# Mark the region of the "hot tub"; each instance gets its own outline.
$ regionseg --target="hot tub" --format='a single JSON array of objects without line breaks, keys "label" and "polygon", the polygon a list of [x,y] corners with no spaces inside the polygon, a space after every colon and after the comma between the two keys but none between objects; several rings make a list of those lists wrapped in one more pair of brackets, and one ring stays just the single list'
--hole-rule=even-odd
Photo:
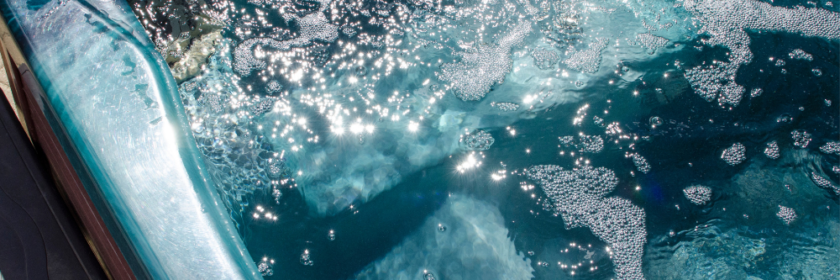
[{"label": "hot tub", "polygon": [[753,0],[619,1],[151,1],[2,1],[4,57],[16,71],[18,105],[33,113],[25,118],[35,144],[46,147],[53,168],[81,216],[104,265],[115,278],[235,279],[244,278],[339,279],[702,279],[837,278],[838,272],[840,149],[838,118],[840,16],[834,2],[768,3]]}]

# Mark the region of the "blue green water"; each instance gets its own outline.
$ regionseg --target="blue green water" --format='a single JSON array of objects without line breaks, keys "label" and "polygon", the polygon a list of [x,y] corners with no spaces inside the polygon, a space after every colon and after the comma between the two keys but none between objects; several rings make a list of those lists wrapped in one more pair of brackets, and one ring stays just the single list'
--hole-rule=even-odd
[{"label": "blue green water", "polygon": [[836,279],[840,273],[839,150],[840,86],[840,16],[836,2],[679,1],[494,1],[260,1],[132,2],[136,14],[172,68],[199,149],[252,257],[268,279],[797,279]]}]

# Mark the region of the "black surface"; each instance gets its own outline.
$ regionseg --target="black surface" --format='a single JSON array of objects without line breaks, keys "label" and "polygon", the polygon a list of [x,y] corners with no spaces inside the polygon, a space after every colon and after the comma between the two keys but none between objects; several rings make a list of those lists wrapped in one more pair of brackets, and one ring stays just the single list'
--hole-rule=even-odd
[{"label": "black surface", "polygon": [[42,155],[33,148],[7,100],[0,96],[0,163],[0,273],[7,280],[26,279],[107,279],[105,274],[87,243],[72,214],[57,189]]}]

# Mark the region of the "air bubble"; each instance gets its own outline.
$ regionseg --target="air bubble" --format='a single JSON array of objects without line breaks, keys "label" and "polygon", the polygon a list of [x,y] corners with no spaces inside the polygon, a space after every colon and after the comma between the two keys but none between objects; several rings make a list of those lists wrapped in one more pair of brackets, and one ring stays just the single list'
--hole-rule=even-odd
[{"label": "air bubble", "polygon": [[649,120],[650,125],[654,127],[662,125],[663,122],[661,118],[657,116],[652,116]]},{"label": "air bubble", "polygon": [[601,61],[601,53],[606,47],[609,40],[605,38],[599,38],[589,44],[589,48],[585,50],[572,52],[567,59],[562,62],[570,68],[582,72],[591,73],[595,73],[599,68]]},{"label": "air bubble", "polygon": [[273,270],[273,260],[269,260],[265,258],[260,262],[259,262],[257,266],[258,270],[261,274],[263,277],[272,276],[274,271]]},{"label": "air bubble", "polygon": [[482,130],[479,130],[465,136],[462,141],[463,141],[464,145],[467,150],[479,151],[488,150],[493,144],[495,140],[492,135]]},{"label": "air bubble", "polygon": [[637,153],[630,153],[625,155],[625,157],[633,159],[632,160],[634,165],[638,171],[643,173],[646,174],[650,171],[651,167],[650,165],[644,157]]},{"label": "air bubble", "polygon": [[793,117],[788,114],[783,114],[778,117],[777,117],[776,121],[780,123],[789,123],[793,121]]},{"label": "air bubble", "polygon": [[249,111],[252,116],[256,117],[261,115],[271,110],[273,106],[276,99],[269,97],[260,98],[258,97],[254,99],[254,104],[249,107]]},{"label": "air bubble", "polygon": [[789,53],[789,57],[792,59],[796,59],[809,61],[813,61],[813,55],[807,53],[801,49],[795,49]]},{"label": "air bubble", "polygon": [[840,142],[834,141],[832,141],[825,144],[819,148],[821,152],[828,154],[831,154],[840,155]]},{"label": "air bubble", "polygon": [[536,66],[540,69],[545,70],[553,68],[556,65],[560,58],[560,56],[553,50],[548,49],[540,47],[535,49],[531,54],[535,61]]},{"label": "air bubble", "polygon": [[519,109],[520,105],[510,102],[501,102],[495,103],[497,102],[492,102],[490,107],[495,107],[501,111],[506,112],[515,111]]},{"label": "air bubble", "polygon": [[654,51],[657,49],[665,47],[670,41],[668,39],[647,33],[643,33],[641,34],[637,34],[636,38],[636,42],[649,50]]},{"label": "air bubble", "polygon": [[310,254],[308,250],[305,250],[303,254],[300,257],[300,262],[302,265],[309,266],[313,266],[314,264],[314,263],[311,258]]},{"label": "air bubble", "polygon": [[578,151],[586,153],[597,153],[604,149],[604,141],[602,137],[598,135],[587,135],[581,134],[577,137],[569,136],[558,137],[558,139],[562,145],[567,147],[573,146],[578,149]]},{"label": "air bubble", "polygon": [[735,143],[730,147],[724,150],[721,157],[726,163],[732,166],[739,164],[745,160],[745,153],[746,149],[744,145],[740,143]]},{"label": "air bubble", "polygon": [[791,136],[794,141],[793,145],[796,147],[801,148],[806,148],[812,139],[812,135],[804,130],[798,129],[800,130],[795,130],[791,132]]},{"label": "air bubble", "polygon": [[707,203],[710,201],[712,192],[711,189],[705,186],[698,185],[694,185],[687,188],[683,190],[684,196],[688,199],[693,203],[697,205],[702,205]]},{"label": "air bubble", "polygon": [[772,142],[768,142],[766,148],[764,149],[764,153],[767,157],[772,159],[776,159],[780,156],[779,147],[776,141],[770,141]]},{"label": "air bubble", "polygon": [[477,52],[461,53],[456,53],[463,58],[461,62],[443,64],[441,68],[439,79],[450,83],[456,96],[463,101],[476,101],[483,98],[493,85],[503,83],[505,76],[510,71],[512,62],[509,53],[512,46],[522,41],[525,36],[531,32],[531,22],[524,21],[512,29],[506,36],[502,38],[496,46],[480,46]]},{"label": "air bubble", "polygon": [[266,89],[267,93],[272,94],[277,93],[281,91],[283,87],[282,86],[280,83],[274,80],[272,80],[266,85]]},{"label": "air bubble", "polygon": [[832,182],[820,175],[815,172],[811,172],[811,178],[814,183],[820,187],[829,190],[833,191],[835,195],[840,195],[840,187],[836,186]]},{"label": "air bubble", "polygon": [[776,215],[787,225],[789,225],[794,221],[796,220],[797,216],[794,210],[790,208],[783,206],[779,205],[779,210]]},{"label": "air bubble", "polygon": [[753,98],[760,96],[763,92],[764,91],[760,88],[756,88],[752,90],[750,94],[750,97]]}]

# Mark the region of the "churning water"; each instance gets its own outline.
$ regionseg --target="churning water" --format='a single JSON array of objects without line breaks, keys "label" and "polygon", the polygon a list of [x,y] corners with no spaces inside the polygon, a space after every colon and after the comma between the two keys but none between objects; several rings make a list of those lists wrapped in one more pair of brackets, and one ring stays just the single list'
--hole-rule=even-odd
[{"label": "churning water", "polygon": [[171,1],[129,0],[139,20],[171,66],[199,149],[250,253],[266,279],[833,279],[840,277],[840,204],[840,123],[840,15],[837,1],[672,0],[416,0],[394,1],[368,0],[177,0]]}]

